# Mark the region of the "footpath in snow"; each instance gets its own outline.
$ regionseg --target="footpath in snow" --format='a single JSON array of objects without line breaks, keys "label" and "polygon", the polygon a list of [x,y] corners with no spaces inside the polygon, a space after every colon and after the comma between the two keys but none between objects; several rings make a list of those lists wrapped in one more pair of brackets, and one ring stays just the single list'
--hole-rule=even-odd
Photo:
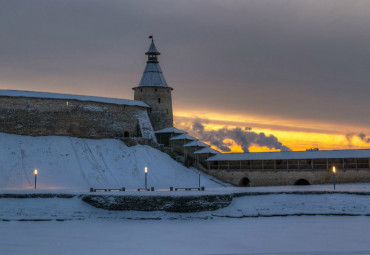
[{"label": "footpath in snow", "polygon": [[[336,216],[370,216],[370,195],[363,195],[363,192],[359,193],[350,191],[349,193],[323,193],[317,194],[309,192],[300,194],[290,193],[278,193],[260,194],[252,193],[249,195],[233,198],[228,206],[219,210],[188,213],[176,213],[164,211],[113,211],[96,208],[84,202],[79,195],[72,195],[64,197],[38,198],[0,198],[0,220],[6,221],[33,220],[81,220],[114,219],[118,220],[125,219],[199,219],[238,218],[284,216],[319,215]],[[176,195],[176,192],[158,192],[162,194]],[[155,196],[155,192],[148,192],[151,196]],[[200,192],[196,192],[191,195],[200,195]]]}]

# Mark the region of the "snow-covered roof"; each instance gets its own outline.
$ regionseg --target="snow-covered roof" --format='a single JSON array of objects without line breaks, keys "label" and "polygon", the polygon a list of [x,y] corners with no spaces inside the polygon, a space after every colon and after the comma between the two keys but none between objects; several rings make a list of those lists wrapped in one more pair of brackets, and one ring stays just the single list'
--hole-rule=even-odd
[{"label": "snow-covered roof", "polygon": [[183,134],[170,138],[170,140],[189,140],[193,141],[197,140],[197,139],[187,134]]},{"label": "snow-covered roof", "polygon": [[167,127],[169,128],[165,128],[154,132],[159,134],[162,133],[167,133],[182,134],[186,133],[187,132],[178,129],[174,127]]},{"label": "snow-covered roof", "polygon": [[159,87],[168,87],[168,86],[164,77],[158,61],[157,56],[160,55],[160,54],[155,45],[153,39],[152,40],[152,41],[148,51],[144,54],[148,55],[148,61],[139,84],[138,87],[152,86]]},{"label": "snow-covered roof", "polygon": [[206,144],[197,140],[198,141],[193,141],[188,143],[182,146],[187,147],[208,147],[210,146]]},{"label": "snow-covered roof", "polygon": [[194,154],[217,154],[221,153],[209,147],[208,147],[206,148],[205,148],[195,151]]},{"label": "snow-covered roof", "polygon": [[45,92],[24,91],[16,90],[0,90],[0,96],[15,97],[39,98],[57,99],[68,100],[88,101],[95,102],[111,104],[124,105],[132,106],[149,107],[147,104],[141,101],[132,100],[124,99],[111,98],[91,96],[80,95],[64,94]]},{"label": "snow-covered roof", "polygon": [[324,150],[302,151],[293,151],[271,152],[245,153],[221,153],[211,157],[206,161],[224,161],[247,160],[277,160],[300,159],[314,159],[347,158],[370,158],[370,149],[358,149],[354,150]]},{"label": "snow-covered roof", "polygon": [[158,62],[148,62],[145,68],[143,75],[139,84],[139,87],[146,86],[153,86],[168,87],[168,86],[164,77],[162,71]]}]

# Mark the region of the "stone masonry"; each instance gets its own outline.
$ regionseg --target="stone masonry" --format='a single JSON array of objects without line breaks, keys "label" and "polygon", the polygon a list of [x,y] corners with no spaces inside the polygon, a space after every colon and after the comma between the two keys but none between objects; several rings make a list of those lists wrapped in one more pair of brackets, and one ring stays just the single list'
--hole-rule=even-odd
[{"label": "stone masonry", "polygon": [[173,120],[172,103],[171,92],[172,88],[168,87],[153,87],[145,86],[139,87],[134,88],[134,100],[142,101],[152,107],[148,110],[148,114],[152,124],[154,131],[173,126]]},{"label": "stone masonry", "polygon": [[[205,172],[225,182],[238,186],[242,186],[243,179],[248,179],[248,186],[270,186],[293,185],[301,179],[307,180],[311,184],[325,184],[333,182],[333,175],[331,171],[327,170],[205,170]],[[362,169],[364,170],[349,169],[337,171],[336,178],[337,183],[347,183],[370,182],[370,170]]]},{"label": "stone masonry", "polygon": [[0,96],[0,132],[23,135],[38,136],[71,136],[85,138],[102,138],[125,137],[141,137],[142,130],[152,129],[145,107],[137,106],[112,104],[97,102],[57,99],[40,98],[12,97]]}]

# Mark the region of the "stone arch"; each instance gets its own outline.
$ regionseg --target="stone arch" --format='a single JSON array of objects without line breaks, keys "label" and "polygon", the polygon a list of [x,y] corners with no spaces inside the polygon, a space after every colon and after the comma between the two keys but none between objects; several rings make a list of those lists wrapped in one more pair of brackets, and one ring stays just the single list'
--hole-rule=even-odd
[{"label": "stone arch", "polygon": [[293,183],[295,184],[293,185],[300,185],[298,186],[305,185],[311,185],[309,181],[305,179],[299,179]]},{"label": "stone arch", "polygon": [[239,186],[242,187],[249,187],[250,185],[250,181],[247,177],[243,177],[239,182]]}]

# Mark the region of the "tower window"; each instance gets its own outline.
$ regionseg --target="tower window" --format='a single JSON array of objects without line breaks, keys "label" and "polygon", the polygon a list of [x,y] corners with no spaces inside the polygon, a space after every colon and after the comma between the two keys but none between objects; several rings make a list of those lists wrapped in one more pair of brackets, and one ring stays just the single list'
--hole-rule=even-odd
[{"label": "tower window", "polygon": [[141,92],[143,92],[142,88],[141,90],[140,88]]},{"label": "tower window", "polygon": [[167,108],[167,114],[169,114],[169,110]]},{"label": "tower window", "polygon": [[155,92],[157,92],[157,88],[155,88]]},{"label": "tower window", "polygon": [[159,97],[158,99],[158,103],[162,102],[161,101]]}]

